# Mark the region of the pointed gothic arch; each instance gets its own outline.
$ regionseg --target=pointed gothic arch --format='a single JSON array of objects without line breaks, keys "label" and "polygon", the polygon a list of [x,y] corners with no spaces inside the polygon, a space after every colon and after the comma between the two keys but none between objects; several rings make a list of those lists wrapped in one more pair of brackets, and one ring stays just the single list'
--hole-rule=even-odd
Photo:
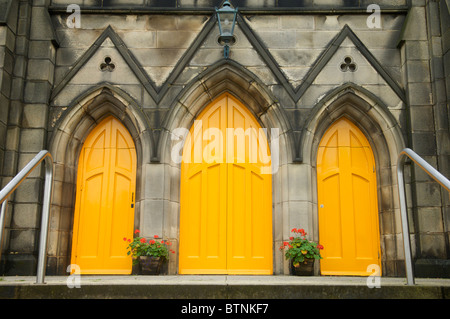
[{"label": "pointed gothic arch", "polygon": [[[53,197],[51,208],[51,224],[58,226],[49,230],[49,246],[54,248],[49,251],[49,264],[54,257],[58,274],[66,274],[66,269],[70,262],[71,241],[74,215],[78,160],[84,141],[97,124],[106,118],[112,116],[119,120],[129,132],[135,145],[137,158],[137,172],[141,171],[144,163],[149,162],[152,155],[152,140],[146,118],[137,104],[124,92],[107,84],[92,88],[73,101],[59,119],[55,123],[49,139],[49,150],[53,156],[55,165]],[[139,204],[141,198],[141,189],[144,182],[141,174],[136,175],[136,207],[134,220],[136,225],[140,215]]]},{"label": "pointed gothic arch", "polygon": [[396,186],[396,173],[397,157],[399,153],[406,145],[400,126],[387,107],[375,96],[366,90],[350,83],[342,86],[332,91],[315,106],[305,124],[300,141],[303,163],[309,165],[312,191],[311,200],[313,204],[312,217],[314,230],[318,235],[318,212],[317,179],[317,155],[320,142],[327,129],[340,119],[345,118],[354,123],[367,139],[373,151],[376,169],[378,201],[378,211],[380,223],[380,237],[382,266],[384,275],[396,275],[397,260],[403,258],[401,249],[395,248],[395,254],[385,254],[385,247],[389,246],[391,251],[391,246],[401,247],[399,243],[395,243],[401,234],[396,233],[395,227],[383,227],[383,225],[395,225],[396,220],[399,220],[399,206]]},{"label": "pointed gothic arch", "polygon": [[273,95],[267,88],[258,78],[258,77],[236,62],[231,60],[221,60],[200,74],[189,83],[178,95],[162,123],[163,133],[159,141],[157,155],[163,162],[169,160],[170,154],[170,136],[177,127],[189,128],[192,124],[196,116],[210,103],[217,97],[226,92],[230,93],[242,102],[252,113],[264,128],[278,128],[280,137],[282,137],[286,152],[284,160],[289,161],[295,157],[293,131],[284,110]]},{"label": "pointed gothic arch", "polygon": [[377,163],[382,166],[391,164],[396,165],[397,156],[406,144],[399,124],[387,107],[383,102],[371,93],[363,88],[351,83],[348,83],[332,91],[317,104],[313,109],[305,124],[300,141],[300,145],[302,157],[304,163],[315,163],[314,147],[327,128],[338,118],[344,115],[354,120],[366,135],[378,154]]},{"label": "pointed gothic arch", "polygon": [[[260,81],[256,76],[234,61],[228,60],[223,60],[212,66],[192,80],[180,93],[171,107],[162,124],[162,131],[158,147],[158,157],[160,162],[168,166],[171,172],[171,178],[164,181],[167,189],[176,189],[177,197],[173,196],[171,200],[171,207],[166,215],[167,219],[163,221],[171,229],[179,229],[179,207],[180,199],[179,195],[180,179],[180,162],[173,162],[172,151],[176,145],[183,146],[177,129],[181,128],[188,133],[198,114],[218,97],[226,92],[241,102],[249,111],[259,123],[261,127],[267,129],[269,147],[276,146],[278,153],[278,159],[276,164],[272,166],[276,174],[273,175],[272,182],[273,201],[272,205],[273,223],[273,229],[280,231],[287,221],[283,221],[281,198],[282,188],[287,186],[287,181],[281,177],[278,170],[292,161],[295,155],[292,129],[284,111],[275,98]],[[274,262],[274,273],[283,273],[282,262]],[[272,139],[276,136],[271,135],[272,128],[277,130],[277,140]],[[177,268],[176,261],[170,261],[174,264],[170,267],[175,272]],[[275,249],[274,254],[280,253]],[[278,256],[273,259],[282,259]],[[274,241],[279,239],[274,237]],[[182,147],[177,148],[181,151]]]}]

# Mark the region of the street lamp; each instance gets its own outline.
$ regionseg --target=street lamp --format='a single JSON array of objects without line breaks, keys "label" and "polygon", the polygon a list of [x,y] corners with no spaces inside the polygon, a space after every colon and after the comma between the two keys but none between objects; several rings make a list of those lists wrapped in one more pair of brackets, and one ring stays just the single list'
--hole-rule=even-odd
[{"label": "street lamp", "polygon": [[224,46],[224,58],[228,59],[229,55],[229,46],[236,42],[234,35],[233,37],[234,28],[236,23],[236,19],[238,8],[232,8],[229,1],[225,1],[220,9],[215,8],[219,25],[220,36],[218,40],[219,43]]}]

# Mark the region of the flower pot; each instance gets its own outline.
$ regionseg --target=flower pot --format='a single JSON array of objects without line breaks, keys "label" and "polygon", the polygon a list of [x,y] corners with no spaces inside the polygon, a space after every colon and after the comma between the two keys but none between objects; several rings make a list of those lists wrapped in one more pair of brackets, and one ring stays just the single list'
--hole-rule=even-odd
[{"label": "flower pot", "polygon": [[163,259],[159,257],[147,256],[140,256],[139,259],[139,274],[144,275],[159,275],[160,273],[161,267],[164,260]]},{"label": "flower pot", "polygon": [[314,274],[314,265],[315,259],[305,259],[305,261],[301,263],[296,266],[294,266],[292,260],[291,263],[291,271],[292,275],[299,276],[313,276]]}]

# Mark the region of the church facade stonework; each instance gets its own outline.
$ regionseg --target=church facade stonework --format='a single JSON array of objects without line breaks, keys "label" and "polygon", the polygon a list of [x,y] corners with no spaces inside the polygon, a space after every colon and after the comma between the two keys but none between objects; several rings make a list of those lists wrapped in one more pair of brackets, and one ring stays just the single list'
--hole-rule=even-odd
[{"label": "church facade stonework", "polygon": [[[450,175],[450,2],[445,0],[351,1],[306,0],[302,1],[249,0],[229,1],[238,11],[228,58],[224,54],[216,11],[225,1],[203,0],[0,0],[0,175],[3,187],[41,150],[49,150],[54,160],[54,178],[50,214],[46,274],[67,275],[69,265],[83,258],[101,258],[91,267],[95,273],[105,253],[119,255],[126,251],[123,239],[138,230],[141,236],[169,241],[174,252],[161,272],[172,275],[186,273],[289,274],[289,264],[280,248],[292,235],[292,228],[304,228],[309,238],[323,245],[324,259],[315,265],[315,275],[371,275],[373,267],[364,274],[359,270],[375,264],[383,276],[405,276],[405,262],[397,182],[397,158],[402,150],[409,147],[449,179]],[[450,277],[450,198],[448,192],[409,161],[405,168],[410,237],[416,276]],[[0,269],[3,275],[35,275],[39,241],[44,171],[38,168],[21,185],[10,198],[5,222]],[[269,171],[258,170],[269,162],[225,157],[218,161],[218,148],[240,139],[228,133],[228,129],[256,128],[258,152],[270,155]],[[199,131],[204,136],[200,163],[185,165],[188,152],[195,158],[197,148],[184,145],[191,137],[194,142]],[[106,273],[136,273],[125,261],[121,270],[112,267]],[[245,141],[236,151],[249,150]]]}]

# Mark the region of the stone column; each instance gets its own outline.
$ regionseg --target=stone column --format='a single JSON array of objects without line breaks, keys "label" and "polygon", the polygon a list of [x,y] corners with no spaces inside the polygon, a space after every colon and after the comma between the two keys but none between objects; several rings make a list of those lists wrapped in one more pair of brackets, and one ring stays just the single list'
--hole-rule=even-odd
[{"label": "stone column", "polygon": [[[441,35],[438,16],[438,3],[430,1],[419,1],[410,9],[403,35],[402,55],[404,72],[404,83],[406,87],[409,111],[409,146],[433,166],[444,174],[448,175],[449,167],[449,150],[448,117],[445,105],[446,101],[444,83]],[[443,217],[443,207],[446,200],[439,184],[435,182],[424,172],[414,164],[411,170],[412,200],[409,204],[412,208],[412,216],[413,220],[410,226],[411,233],[415,233],[413,245],[413,253],[416,259],[416,276],[436,273],[438,267],[435,261],[430,263],[430,260],[447,259],[448,243],[444,232]]]},{"label": "stone column", "polygon": [[[55,37],[47,7],[50,1],[46,0],[34,0],[30,6],[29,1],[21,1],[19,10],[16,47],[17,60],[16,58],[14,85],[12,92],[10,117],[7,140],[11,142],[8,148],[12,159],[5,164],[18,166],[9,168],[8,175],[14,176],[40,151],[46,148],[48,106],[49,98],[53,83],[55,52]],[[36,271],[36,255],[39,243],[39,233],[42,204],[43,176],[43,164],[32,173],[15,192],[14,201],[14,208],[10,228],[9,254],[8,259],[12,273],[8,270],[9,274],[33,275]]]},{"label": "stone column", "polygon": [[[9,1],[9,10],[7,4],[4,10],[6,25],[0,27],[0,43],[3,53],[2,62],[3,74],[1,82],[0,107],[1,111],[0,122],[2,129],[0,135],[0,150],[1,156],[0,169],[2,172],[2,187],[4,187],[13,177],[17,172],[17,155],[20,131],[20,123],[23,105],[22,106],[23,91],[27,60],[29,22],[29,16],[30,6],[28,1]],[[2,260],[3,272],[7,272],[12,267],[8,263],[14,253],[10,251],[14,248],[10,245],[11,229],[15,222],[11,217],[13,212],[11,203],[6,217],[6,221],[4,233],[3,253]],[[8,200],[12,203],[16,194],[13,193]]]},{"label": "stone column", "polygon": [[[446,177],[450,178],[450,157],[449,159],[450,145],[449,139],[450,131],[450,76],[450,2],[443,0],[439,1],[440,31],[440,36],[439,38],[441,47],[437,47],[438,53],[441,48],[441,57],[442,65],[438,65],[444,72],[438,82],[439,92],[446,99],[440,99],[439,101],[438,112],[440,121],[442,121],[442,128],[439,134],[443,134],[442,153],[440,156],[440,167],[442,172]],[[443,218],[445,238],[447,246],[447,259],[449,258],[450,252],[450,198],[445,193],[443,196]],[[438,140],[438,147],[441,146]]]}]

